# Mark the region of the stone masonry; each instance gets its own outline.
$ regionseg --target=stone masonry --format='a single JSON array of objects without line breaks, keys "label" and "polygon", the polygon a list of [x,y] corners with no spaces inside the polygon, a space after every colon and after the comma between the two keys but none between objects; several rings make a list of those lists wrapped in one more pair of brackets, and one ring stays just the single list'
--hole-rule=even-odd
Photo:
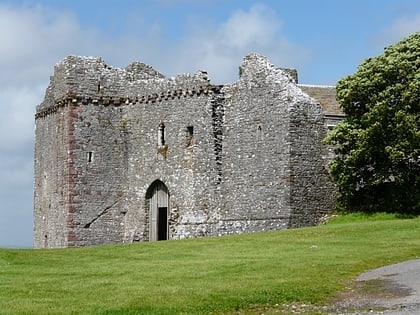
[{"label": "stone masonry", "polygon": [[327,168],[329,150],[322,142],[330,125],[343,118],[335,100],[335,87],[298,86],[296,71],[276,68],[263,56],[251,54],[244,58],[238,81],[228,85],[212,85],[205,71],[168,78],[143,63],[135,62],[123,69],[110,67],[99,58],[69,56],[56,65],[43,102],[36,108],[35,123],[34,248],[49,248],[187,238],[273,230],[316,225],[335,207],[335,189],[329,178]]}]

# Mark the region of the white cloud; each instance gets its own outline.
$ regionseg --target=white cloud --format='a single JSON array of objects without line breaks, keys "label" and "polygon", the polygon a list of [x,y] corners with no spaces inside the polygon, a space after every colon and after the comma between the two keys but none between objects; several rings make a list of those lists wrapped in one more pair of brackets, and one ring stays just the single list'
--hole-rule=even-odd
[{"label": "white cloud", "polygon": [[238,77],[238,69],[244,56],[251,52],[257,52],[268,56],[272,62],[279,66],[295,66],[304,62],[307,58],[307,54],[288,40],[282,33],[282,24],[280,18],[267,7],[260,5],[255,5],[247,11],[240,10],[233,13],[226,22],[218,25],[207,24],[201,21],[192,21],[190,29],[192,30],[190,34],[180,42],[174,58],[177,62],[167,66],[175,73],[188,71],[193,72],[199,69],[209,70],[209,76],[215,83],[223,83],[235,81]]},{"label": "white cloud", "polygon": [[91,29],[84,29],[72,15],[65,12],[56,12],[42,6],[15,8],[0,5],[0,37],[2,41],[2,48],[0,52],[0,67],[4,70],[0,76],[0,84],[21,84],[46,82],[48,77],[52,72],[52,65],[69,54],[102,56],[106,61],[122,67],[134,60],[146,62],[167,74],[173,75],[178,73],[191,72],[205,68],[209,70],[211,78],[220,83],[236,80],[238,67],[243,56],[250,52],[259,52],[269,56],[273,63],[283,66],[296,65],[304,62],[308,56],[301,49],[293,45],[282,33],[282,24],[280,19],[272,10],[262,5],[255,5],[246,11],[240,10],[233,13],[224,23],[216,25],[195,20],[189,24],[189,34],[175,42],[169,42],[170,47],[166,47],[159,24],[152,25],[145,33],[141,19],[136,20],[139,24],[137,34],[133,30],[137,28],[131,24],[129,35],[112,38]]},{"label": "white cloud", "polygon": [[0,5],[0,36],[2,44],[0,51],[0,66],[2,69],[0,76],[0,81],[1,85],[8,84],[24,85],[39,84],[41,80],[45,82],[52,69],[52,60],[62,58],[61,54],[72,47],[82,33],[76,21],[68,14],[52,11],[42,7],[26,7],[16,8]]},{"label": "white cloud", "polygon": [[0,142],[0,152],[9,154],[13,154],[20,151],[22,147],[26,148],[28,143],[32,143],[33,137],[33,126],[35,107],[40,101],[42,98],[46,87],[40,84],[39,86],[29,87],[7,86],[0,90],[0,99],[4,100],[1,105],[2,115],[0,115],[0,133],[2,135]]},{"label": "white cloud", "polygon": [[412,16],[404,16],[397,19],[385,30],[381,33],[379,37],[380,37],[381,41],[385,45],[389,45],[394,44],[403,38],[412,34],[420,31],[420,13]]},{"label": "white cloud", "polygon": [[241,50],[256,46],[263,47],[269,45],[279,30],[281,25],[280,20],[267,8],[260,5],[256,5],[247,12],[241,11],[236,12],[221,28],[218,32],[225,37],[222,39],[227,46]]},{"label": "white cloud", "polygon": [[35,102],[41,99],[44,88],[38,87],[19,87],[7,86],[0,90],[1,107],[2,115],[0,115],[0,165],[0,215],[2,218],[0,221],[0,246],[23,246],[27,247],[31,245],[32,231],[32,197],[33,175],[33,122]]},{"label": "white cloud", "polygon": [[1,43],[0,56],[0,98],[2,102],[0,106],[2,115],[0,115],[0,196],[1,200],[0,207],[0,246],[30,246],[32,242],[32,196],[33,174],[33,150],[34,116],[35,108],[42,100],[53,66],[74,41],[82,33],[77,23],[71,16],[64,13],[54,12],[42,7],[13,7],[0,5],[0,39]]}]

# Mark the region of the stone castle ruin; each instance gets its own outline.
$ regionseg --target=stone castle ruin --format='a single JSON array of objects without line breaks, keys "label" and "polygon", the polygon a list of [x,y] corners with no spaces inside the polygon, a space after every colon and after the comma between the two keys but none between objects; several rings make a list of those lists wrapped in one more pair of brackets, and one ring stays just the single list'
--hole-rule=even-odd
[{"label": "stone castle ruin", "polygon": [[333,87],[298,85],[296,71],[276,68],[263,56],[251,54],[244,58],[238,81],[228,85],[212,85],[204,71],[169,79],[143,63],[135,62],[123,69],[110,67],[99,58],[69,56],[56,65],[43,102],[36,108],[35,119],[34,247],[49,248],[214,236],[238,233],[274,230],[315,225],[335,207],[335,191],[326,167],[330,153],[322,141],[331,125],[341,118]]}]

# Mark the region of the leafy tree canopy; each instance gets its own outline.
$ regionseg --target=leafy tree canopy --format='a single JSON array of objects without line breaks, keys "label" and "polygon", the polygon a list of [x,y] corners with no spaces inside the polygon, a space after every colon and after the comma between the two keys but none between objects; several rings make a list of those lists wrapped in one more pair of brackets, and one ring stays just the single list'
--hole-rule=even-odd
[{"label": "leafy tree canopy", "polygon": [[385,49],[384,54],[374,58],[369,58],[359,65],[357,72],[340,80],[337,85],[337,98],[343,111],[346,115],[346,119],[337,125],[326,138],[327,143],[334,145],[336,156],[330,165],[331,174],[339,189],[339,206],[349,211],[375,212],[379,211],[412,214],[420,214],[420,33],[416,33]]}]

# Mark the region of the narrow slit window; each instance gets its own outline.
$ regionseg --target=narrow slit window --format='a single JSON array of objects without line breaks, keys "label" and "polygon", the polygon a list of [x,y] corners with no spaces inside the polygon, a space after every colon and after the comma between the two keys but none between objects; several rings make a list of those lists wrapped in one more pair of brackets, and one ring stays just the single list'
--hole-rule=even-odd
[{"label": "narrow slit window", "polygon": [[93,162],[93,153],[94,152],[90,151],[88,152],[87,153],[87,162],[89,163]]},{"label": "narrow slit window", "polygon": [[194,132],[193,126],[187,126],[186,131],[186,146],[188,147],[192,145]]},{"label": "narrow slit window", "polygon": [[258,142],[260,140],[262,140],[263,136],[262,128],[261,125],[258,125],[257,130],[257,138]]},{"label": "narrow slit window", "polygon": [[165,125],[162,123],[159,124],[158,133],[158,146],[164,146],[165,144]]}]

